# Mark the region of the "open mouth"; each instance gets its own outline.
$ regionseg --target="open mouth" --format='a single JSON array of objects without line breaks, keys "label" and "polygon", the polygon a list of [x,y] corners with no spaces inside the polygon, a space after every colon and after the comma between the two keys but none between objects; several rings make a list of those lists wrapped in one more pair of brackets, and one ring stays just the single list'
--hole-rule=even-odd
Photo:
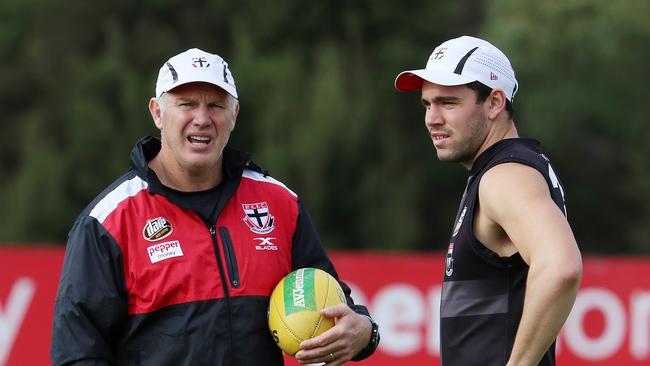
[{"label": "open mouth", "polygon": [[209,144],[211,140],[211,138],[207,136],[191,135],[187,137],[187,139],[188,141],[193,144]]},{"label": "open mouth", "polygon": [[431,138],[435,147],[441,147],[446,144],[450,137],[450,135],[443,133],[431,133]]}]

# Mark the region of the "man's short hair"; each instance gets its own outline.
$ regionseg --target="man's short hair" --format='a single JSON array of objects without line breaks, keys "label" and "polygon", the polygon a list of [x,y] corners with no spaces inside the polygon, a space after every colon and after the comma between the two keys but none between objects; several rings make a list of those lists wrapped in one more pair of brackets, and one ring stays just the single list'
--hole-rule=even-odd
[{"label": "man's short hair", "polygon": [[[493,89],[486,85],[477,81],[475,81],[464,85],[475,91],[477,96],[477,103],[481,103],[486,101],[488,96],[489,96]],[[506,99],[506,105],[505,110],[507,111],[509,119],[513,119],[514,115],[514,108],[513,104],[510,100]]]}]

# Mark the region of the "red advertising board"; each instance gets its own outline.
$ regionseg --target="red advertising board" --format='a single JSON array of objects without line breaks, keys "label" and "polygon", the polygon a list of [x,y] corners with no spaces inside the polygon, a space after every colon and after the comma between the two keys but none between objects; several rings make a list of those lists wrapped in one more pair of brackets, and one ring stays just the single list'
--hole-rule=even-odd
[{"label": "red advertising board", "polygon": [[[439,254],[351,253],[336,252],[331,255],[340,275],[353,289],[353,295],[358,302],[366,304],[381,328],[382,341],[375,356],[359,364],[380,366],[397,365],[439,365],[438,313],[443,257]],[[586,257],[584,264],[583,282],[575,306],[558,340],[558,364],[575,366],[588,365],[605,365],[632,366],[650,364],[650,258],[604,258]],[[15,246],[0,248],[0,366],[49,365],[49,349],[53,304],[63,257],[63,247],[40,248]],[[299,365],[288,356],[287,365],[294,366]]]},{"label": "red advertising board", "polygon": [[36,247],[30,246],[10,247],[0,246],[0,366],[51,365],[49,354],[51,329],[54,301],[64,254],[63,247]]}]

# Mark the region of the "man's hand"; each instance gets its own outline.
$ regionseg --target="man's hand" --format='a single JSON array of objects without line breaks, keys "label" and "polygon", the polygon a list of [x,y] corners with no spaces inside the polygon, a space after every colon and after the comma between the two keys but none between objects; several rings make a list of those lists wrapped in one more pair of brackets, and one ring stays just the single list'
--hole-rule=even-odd
[{"label": "man's hand", "polygon": [[334,318],[335,326],[327,331],[316,337],[303,341],[300,346],[300,351],[296,353],[295,357],[301,364],[320,363],[324,362],[328,366],[338,366],[350,360],[369,344],[372,329],[371,324],[367,317],[356,313],[346,304],[339,304],[334,306],[320,310],[322,315],[329,318]]}]

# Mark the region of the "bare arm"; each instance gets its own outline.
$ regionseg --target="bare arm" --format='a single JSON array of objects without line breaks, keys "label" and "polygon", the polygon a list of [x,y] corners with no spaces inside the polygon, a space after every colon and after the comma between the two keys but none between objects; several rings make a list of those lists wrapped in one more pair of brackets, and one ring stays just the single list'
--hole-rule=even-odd
[{"label": "bare arm", "polygon": [[581,257],[571,229],[564,215],[551,198],[547,184],[541,174],[531,167],[515,163],[505,163],[490,169],[482,178],[479,193],[482,219],[502,229],[506,236],[498,244],[506,251],[518,251],[523,259],[529,266],[523,312],[517,332],[508,366],[537,365],[544,353],[556,338],[572,307],[578,290],[582,270]]}]

